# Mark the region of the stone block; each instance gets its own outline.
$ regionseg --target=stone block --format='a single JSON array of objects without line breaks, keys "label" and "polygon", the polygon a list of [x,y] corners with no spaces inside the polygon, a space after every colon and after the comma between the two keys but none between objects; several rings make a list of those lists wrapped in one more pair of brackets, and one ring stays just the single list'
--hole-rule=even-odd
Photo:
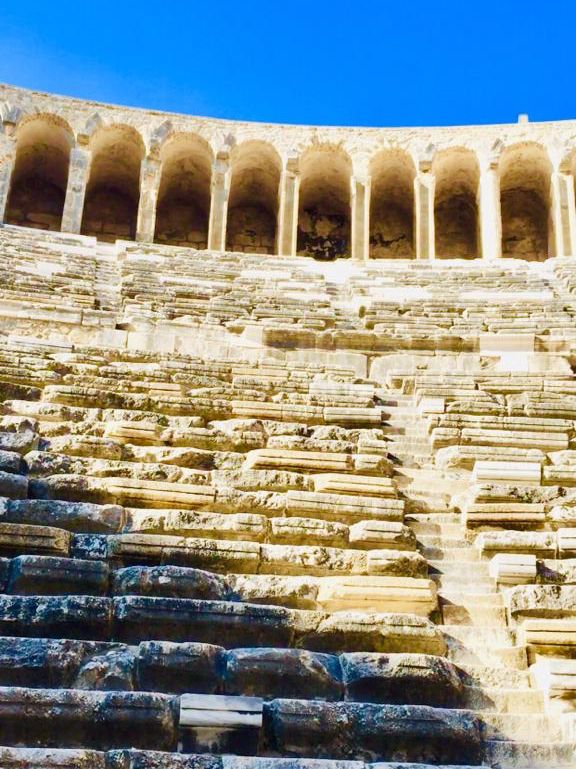
[{"label": "stone block", "polygon": [[102,692],[44,689],[29,689],[0,687],[0,717],[2,724],[2,740],[9,745],[20,745],[30,739],[29,735],[34,734],[34,744],[46,747],[76,747],[105,749],[131,745],[135,747],[162,750],[174,750],[176,746],[176,734],[175,717],[172,700],[164,695],[148,693]]},{"label": "stone block", "polygon": [[118,638],[127,643],[137,643],[141,641],[157,639],[178,642],[192,641],[229,647],[240,646],[272,646],[285,647],[291,645],[296,617],[292,610],[279,607],[216,601],[128,596],[114,599],[114,624]]},{"label": "stone block", "polygon": [[340,658],[347,700],[361,702],[375,702],[405,705],[429,705],[437,707],[461,707],[463,703],[464,687],[456,667],[450,662],[441,657],[422,654],[380,654],[360,653],[343,654]]},{"label": "stone block", "polygon": [[13,554],[27,552],[67,555],[70,549],[71,537],[70,533],[64,530],[48,526],[41,526],[1,522],[0,527],[0,553]]},{"label": "stone block", "polygon": [[473,482],[480,482],[485,481],[516,482],[525,484],[530,483],[539,484],[541,480],[541,464],[533,462],[508,462],[484,460],[475,461],[473,473]]},{"label": "stone block", "polygon": [[312,476],[315,491],[333,494],[346,494],[379,497],[397,497],[395,484],[392,478],[386,477],[351,475],[340,473],[319,473]]},{"label": "stone block", "polygon": [[531,660],[537,652],[560,655],[566,654],[571,656],[576,649],[576,620],[569,618],[541,618],[535,619],[527,618],[519,625],[518,634],[519,642],[529,647],[530,656]]},{"label": "stone block", "polygon": [[536,556],[532,554],[499,553],[490,560],[489,569],[489,576],[501,585],[507,585],[530,584],[536,582],[537,572],[537,565]]},{"label": "stone block", "polygon": [[369,756],[372,761],[386,760],[411,763],[430,762],[439,763],[462,762],[477,763],[481,756],[481,732],[479,720],[467,712],[421,706],[377,705],[373,704],[305,702],[301,700],[277,700],[265,705],[265,727],[264,740],[268,750],[306,757],[348,759],[356,759]]},{"label": "stone block", "polygon": [[122,507],[114,505],[100,505],[84,502],[74,502],[51,500],[29,499],[21,500],[3,500],[0,504],[0,520],[11,523],[23,523],[42,526],[55,525],[62,529],[73,532],[98,533],[116,533],[122,528],[124,512]]},{"label": "stone block", "polygon": [[311,452],[274,449],[256,449],[247,453],[244,466],[246,470],[259,469],[278,469],[305,472],[354,472],[354,459],[352,455],[327,452]]},{"label": "stone block", "polygon": [[356,523],[350,526],[349,533],[349,544],[356,548],[369,549],[376,548],[380,549],[411,550],[416,550],[416,537],[413,531],[402,523],[395,521],[367,520]]},{"label": "stone block", "polygon": [[576,617],[576,586],[564,585],[523,585],[511,589],[506,597],[509,612],[511,616],[517,619],[530,617],[541,618],[555,618]]},{"label": "stone block", "polygon": [[92,640],[109,640],[111,632],[111,603],[109,598],[86,596],[0,596],[0,634],[4,635],[52,638],[66,638]]},{"label": "stone block", "polygon": [[325,578],[321,580],[318,592],[317,600],[319,607],[328,612],[349,611],[378,612],[395,612],[426,616],[437,608],[437,601],[435,584],[432,580],[397,577],[372,576],[374,577],[343,577]]},{"label": "stone block", "polygon": [[275,697],[332,700],[339,700],[342,696],[342,687],[340,665],[336,656],[295,649],[252,649],[234,649],[226,653],[226,666],[224,676],[224,689],[227,694],[256,696],[268,698]]},{"label": "stone block", "polygon": [[392,498],[363,497],[359,495],[326,493],[289,490],[286,495],[287,509],[289,515],[303,513],[327,520],[337,520],[351,524],[361,520],[378,519],[402,521],[405,501]]},{"label": "stone block", "polygon": [[112,573],[112,590],[114,595],[153,596],[171,598],[184,598],[208,600],[220,600],[226,598],[228,586],[225,578],[207,571],[189,568],[166,565],[154,567],[142,566],[133,566],[118,570]]},{"label": "stone block", "polygon": [[109,569],[108,565],[99,561],[43,556],[26,555],[17,557],[12,560],[6,592],[21,595],[106,595],[108,591]]},{"label": "stone block", "polygon": [[574,711],[576,704],[576,660],[547,658],[549,659],[540,659],[530,667],[530,677],[533,686],[543,692],[548,710],[552,712],[559,712]]},{"label": "stone block", "polygon": [[219,690],[226,661],[223,647],[200,643],[176,643],[165,641],[147,641],[139,644],[137,662],[137,675],[138,689],[179,694],[189,692],[213,694]]},{"label": "stone block", "polygon": [[386,652],[411,652],[443,655],[446,650],[446,643],[439,629],[427,619],[408,614],[384,614],[345,611],[321,617],[314,627],[297,628],[296,646],[318,651],[336,653],[355,651]]},{"label": "stone block", "polygon": [[484,531],[476,536],[475,546],[482,554],[486,555],[496,551],[500,553],[520,553],[551,557],[555,555],[557,548],[556,532],[527,532],[510,530],[508,531]]},{"label": "stone block", "polygon": [[25,499],[28,495],[28,478],[22,475],[18,475],[11,472],[0,470],[0,496],[7,497],[11,499]]}]

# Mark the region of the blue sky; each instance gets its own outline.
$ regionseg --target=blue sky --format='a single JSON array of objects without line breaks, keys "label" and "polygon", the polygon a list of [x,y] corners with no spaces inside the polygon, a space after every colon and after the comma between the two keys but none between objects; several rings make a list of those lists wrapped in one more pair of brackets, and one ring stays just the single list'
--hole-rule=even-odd
[{"label": "blue sky", "polygon": [[532,121],[576,117],[575,0],[502,0],[418,1],[268,0],[161,2],[109,0],[87,3],[51,0],[0,3],[0,81],[31,88],[121,104],[220,117],[294,123],[388,126],[515,122],[518,112],[528,112]]}]

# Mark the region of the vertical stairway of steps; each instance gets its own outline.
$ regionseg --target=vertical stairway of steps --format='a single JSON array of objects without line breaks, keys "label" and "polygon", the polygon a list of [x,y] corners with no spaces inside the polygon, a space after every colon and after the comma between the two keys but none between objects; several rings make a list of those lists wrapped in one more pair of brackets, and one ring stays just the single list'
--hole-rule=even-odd
[{"label": "vertical stairway of steps", "polygon": [[121,278],[122,266],[118,258],[118,248],[116,244],[97,242],[95,246],[95,294],[99,309],[118,313],[120,309],[121,295]]},{"label": "vertical stairway of steps", "polygon": [[461,515],[447,509],[446,481],[434,481],[438,474],[430,444],[426,419],[420,414],[413,395],[392,394],[381,401],[386,417],[386,432],[391,456],[395,459],[395,476],[399,488],[403,488],[408,507],[405,521],[416,537],[419,551],[427,559],[429,576],[437,585],[438,609],[434,617],[447,643],[447,658],[456,665],[465,684],[463,707],[480,714],[485,726],[485,761],[487,766],[520,769],[553,769],[576,766],[575,746],[558,720],[546,714],[543,693],[531,685],[526,648],[517,644],[515,632],[510,629],[502,594],[489,574],[489,565],[473,543],[474,536],[465,529]]}]

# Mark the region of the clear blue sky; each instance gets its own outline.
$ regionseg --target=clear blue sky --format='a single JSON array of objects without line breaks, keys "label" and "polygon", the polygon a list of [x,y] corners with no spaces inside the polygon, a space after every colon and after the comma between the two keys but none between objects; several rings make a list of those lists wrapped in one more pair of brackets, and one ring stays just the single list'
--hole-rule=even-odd
[{"label": "clear blue sky", "polygon": [[370,125],[443,125],[465,123],[514,122],[519,112],[528,112],[532,121],[576,117],[576,2],[572,0],[428,0],[332,0],[237,0],[191,0],[187,2],[135,0],[86,2],[62,0],[0,1],[0,81],[80,97],[149,108],[240,119],[319,124]]}]

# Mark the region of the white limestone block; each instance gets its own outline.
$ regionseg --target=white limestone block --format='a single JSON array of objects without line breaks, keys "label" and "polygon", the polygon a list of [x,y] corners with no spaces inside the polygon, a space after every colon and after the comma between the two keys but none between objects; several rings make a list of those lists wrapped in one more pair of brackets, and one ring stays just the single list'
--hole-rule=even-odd
[{"label": "white limestone block", "polygon": [[528,483],[535,483],[539,484],[541,479],[541,463],[532,462],[495,461],[489,460],[477,460],[474,465],[473,476],[473,482],[488,481],[498,481]]},{"label": "white limestone block", "polygon": [[495,579],[498,584],[529,584],[535,581],[537,572],[536,556],[531,554],[503,553],[498,553],[491,560],[489,566],[489,574],[491,578]]}]

